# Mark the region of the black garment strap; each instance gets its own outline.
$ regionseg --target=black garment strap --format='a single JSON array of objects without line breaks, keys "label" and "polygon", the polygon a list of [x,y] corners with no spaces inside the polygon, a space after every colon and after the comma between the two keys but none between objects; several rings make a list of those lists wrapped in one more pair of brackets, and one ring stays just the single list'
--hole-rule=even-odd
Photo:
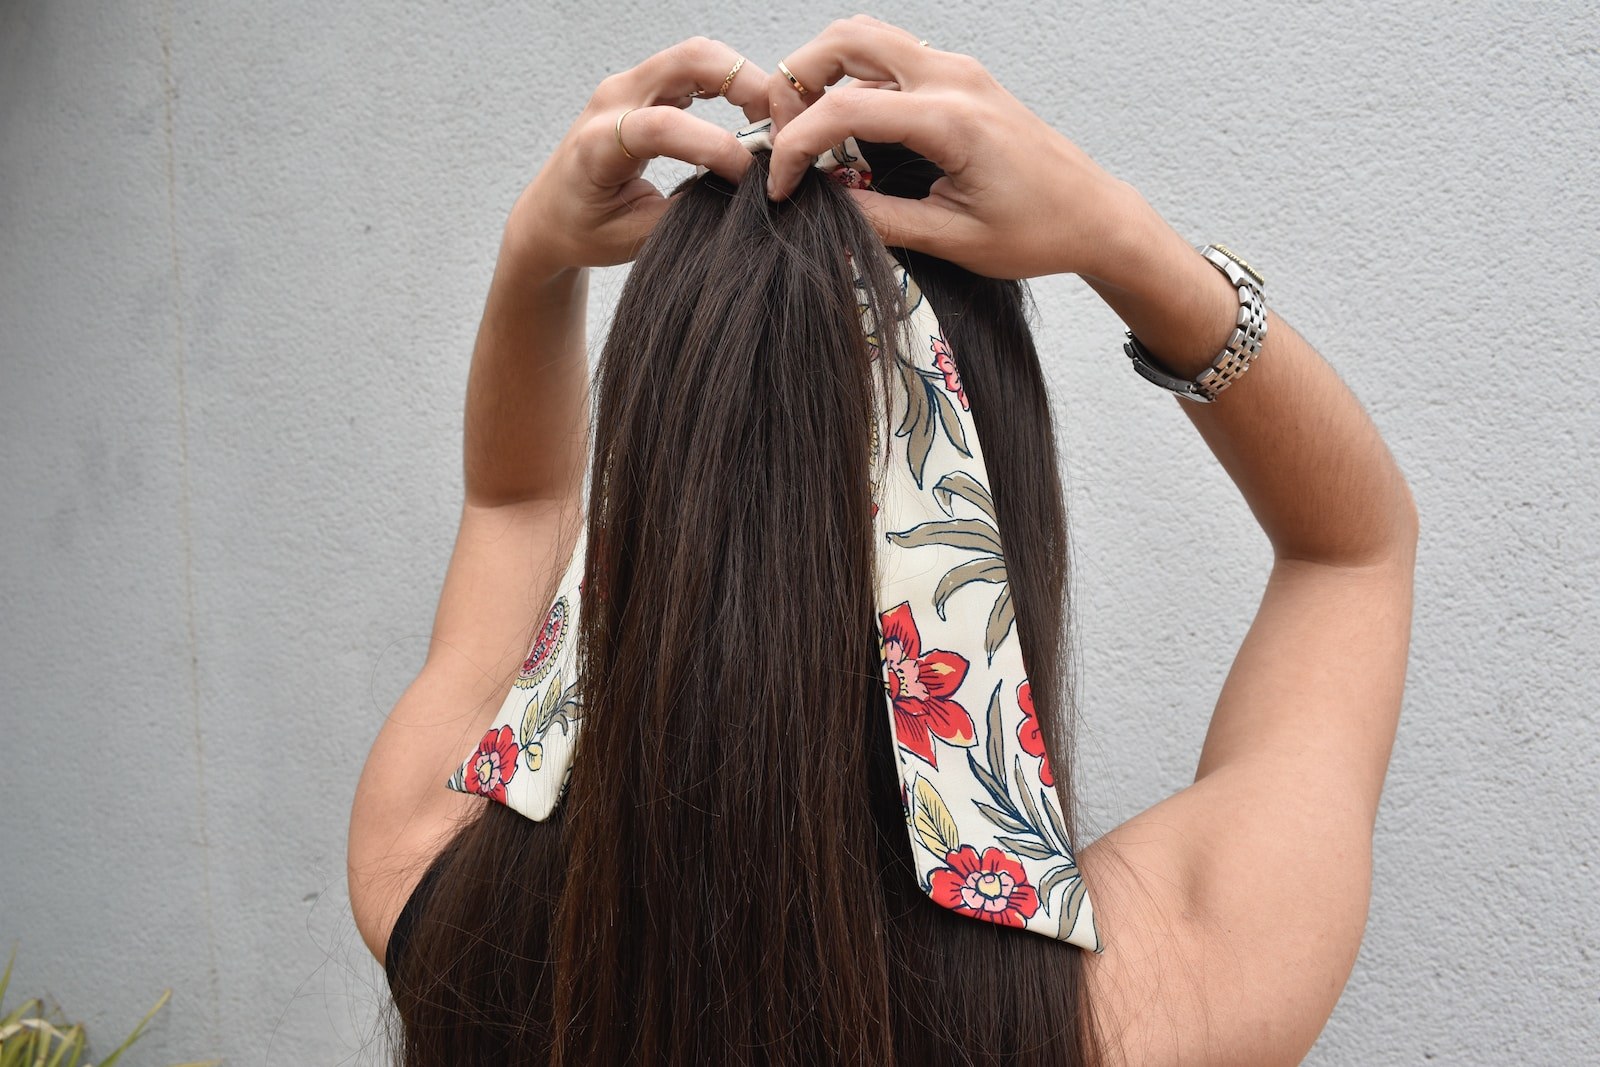
[{"label": "black garment strap", "polygon": [[441,868],[442,854],[430,865],[416,885],[394,924],[385,951],[385,970],[390,990],[394,990],[400,962],[418,916],[425,906]]}]

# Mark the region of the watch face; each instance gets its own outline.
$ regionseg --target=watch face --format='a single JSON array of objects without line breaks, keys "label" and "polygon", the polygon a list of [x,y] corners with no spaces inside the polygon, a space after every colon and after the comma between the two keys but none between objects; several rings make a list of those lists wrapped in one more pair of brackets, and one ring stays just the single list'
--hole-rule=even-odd
[{"label": "watch face", "polygon": [[1254,281],[1258,288],[1264,287],[1264,277],[1240,256],[1224,245],[1213,243],[1212,247],[1242,268]]}]

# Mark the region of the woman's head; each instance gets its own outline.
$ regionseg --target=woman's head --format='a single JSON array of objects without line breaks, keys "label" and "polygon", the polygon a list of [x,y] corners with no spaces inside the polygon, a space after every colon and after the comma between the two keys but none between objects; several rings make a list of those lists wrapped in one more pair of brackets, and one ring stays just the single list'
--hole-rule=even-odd
[{"label": "woman's head", "polygon": [[[895,321],[898,295],[874,234],[845,190],[814,173],[781,205],[766,200],[764,155],[736,188],[713,175],[693,181],[655,229],[631,272],[598,367],[581,657],[584,721],[567,796],[554,819],[540,824],[492,804],[446,848],[437,891],[420,917],[394,987],[409,1063],[1091,1062],[1079,949],[951,914],[923,895],[908,848],[876,639],[870,455],[874,369],[857,311],[860,294],[877,322]],[[898,252],[939,316],[987,454],[999,527],[1007,534],[1006,568],[1037,715],[1054,760],[1060,807],[1071,825],[1070,736],[1064,678],[1065,530],[1048,405],[1017,284],[980,278],[935,259]],[[914,157],[869,145],[877,187],[916,196],[936,174]]]}]

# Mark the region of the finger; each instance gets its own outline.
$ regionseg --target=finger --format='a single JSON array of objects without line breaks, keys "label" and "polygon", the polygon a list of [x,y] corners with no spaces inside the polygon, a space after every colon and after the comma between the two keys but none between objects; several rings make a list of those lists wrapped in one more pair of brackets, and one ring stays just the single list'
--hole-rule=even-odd
[{"label": "finger", "polygon": [[812,40],[785,58],[784,64],[808,92],[801,94],[781,71],[769,76],[768,91],[775,126],[779,130],[807,107],[825,95],[826,88],[847,76],[871,80],[893,82],[908,90],[925,82],[931,50],[921,46],[917,38],[904,30],[860,14],[850,19],[833,22]]},{"label": "finger", "polygon": [[715,95],[727,83],[724,96],[754,120],[766,117],[766,98],[767,72],[754,64],[744,61],[730,82],[728,78],[741,58],[737,51],[725,43],[701,36],[687,39],[649,57],[631,69],[607,78],[595,95],[597,100],[607,107],[626,107],[690,97],[696,93]]},{"label": "finger", "polygon": [[641,174],[648,159],[664,156],[697,165],[703,165],[724,178],[737,183],[751,163],[751,154],[738,144],[732,133],[674,106],[658,105],[622,110],[594,117],[584,135],[582,159],[585,172],[601,187],[617,186]]},{"label": "finger", "polygon": [[854,200],[885,245],[903,247],[953,260],[956,256],[955,250],[962,238],[964,229],[962,217],[955,211],[935,201],[911,199],[882,194],[865,189],[846,189],[847,194]]},{"label": "finger", "polygon": [[951,120],[950,107],[932,107],[927,97],[916,98],[906,93],[844,87],[836,90],[797,117],[775,137],[768,184],[769,196],[783,200],[792,190],[816,157],[851,136],[879,142],[903,144],[951,172],[950,162],[961,125]]}]

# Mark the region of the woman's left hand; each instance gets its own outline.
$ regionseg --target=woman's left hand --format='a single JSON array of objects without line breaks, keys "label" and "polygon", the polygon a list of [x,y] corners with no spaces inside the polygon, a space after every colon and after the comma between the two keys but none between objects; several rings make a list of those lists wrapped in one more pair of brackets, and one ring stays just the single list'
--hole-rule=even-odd
[{"label": "woman's left hand", "polygon": [[[1127,240],[1130,221],[1142,221],[1149,211],[1140,196],[1021,103],[973,57],[926,47],[910,32],[863,15],[835,22],[785,59],[803,93],[780,71],[769,76],[769,102],[776,127],[769,190],[779,199],[789,194],[813,158],[849,136],[902,144],[938,164],[946,175],[934,182],[926,199],[912,200],[861,190],[849,190],[886,242],[935,255],[991,277],[1018,278],[1071,271],[1089,277],[1120,267],[1117,245]],[[864,81],[828,88],[847,76]]]}]

